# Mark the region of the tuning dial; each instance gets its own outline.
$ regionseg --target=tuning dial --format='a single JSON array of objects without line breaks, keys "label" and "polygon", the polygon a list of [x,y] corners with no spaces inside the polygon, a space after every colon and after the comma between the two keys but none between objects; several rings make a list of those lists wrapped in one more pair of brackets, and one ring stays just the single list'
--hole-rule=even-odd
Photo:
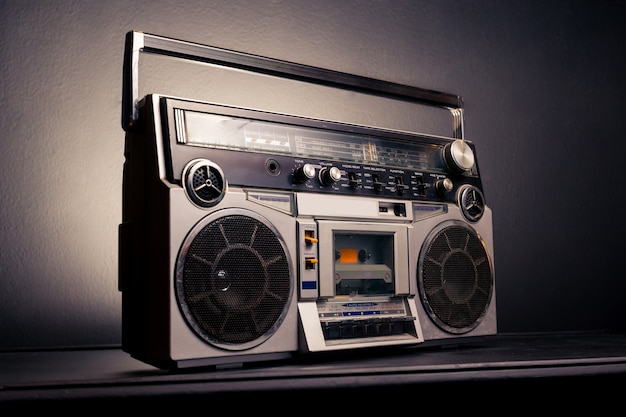
[{"label": "tuning dial", "polygon": [[316,171],[314,166],[310,164],[304,164],[304,165],[297,167],[294,172],[294,178],[297,182],[302,183],[307,181],[315,177],[315,171]]},{"label": "tuning dial", "polygon": [[324,168],[320,170],[319,179],[323,185],[328,186],[333,184],[338,181],[341,177],[341,172],[338,168],[333,166],[334,167]]},{"label": "tuning dial", "polygon": [[453,171],[461,173],[469,170],[474,166],[475,160],[474,154],[470,146],[464,140],[458,139],[448,144],[444,148],[444,159],[449,168]]}]

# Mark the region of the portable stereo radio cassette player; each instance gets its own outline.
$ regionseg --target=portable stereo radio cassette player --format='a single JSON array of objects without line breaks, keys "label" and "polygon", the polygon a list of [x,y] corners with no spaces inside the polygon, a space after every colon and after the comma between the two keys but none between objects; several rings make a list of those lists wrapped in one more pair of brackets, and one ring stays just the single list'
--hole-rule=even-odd
[{"label": "portable stereo radio cassette player", "polygon": [[[122,124],[126,132],[122,221],[119,228],[120,258],[119,289],[122,295],[122,348],[135,358],[163,369],[232,364],[288,358],[298,354],[391,346],[416,347],[497,333],[491,208],[486,204],[474,144],[463,137],[462,102],[457,96],[136,32],[129,32],[126,45]],[[180,59],[203,62],[447,108],[453,116],[452,135],[447,137],[324,120],[154,93],[137,97],[137,57],[139,53],[161,54]]]}]

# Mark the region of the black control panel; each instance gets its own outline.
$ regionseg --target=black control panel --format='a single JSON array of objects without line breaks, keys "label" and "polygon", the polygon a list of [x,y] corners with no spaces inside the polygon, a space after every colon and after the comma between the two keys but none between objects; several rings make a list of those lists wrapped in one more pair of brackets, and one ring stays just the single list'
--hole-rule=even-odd
[{"label": "black control panel", "polygon": [[460,186],[469,185],[482,189],[472,143],[466,141],[335,123],[177,99],[162,98],[162,107],[168,117],[164,127],[164,141],[172,159],[167,174],[171,182],[180,183],[184,167],[193,159],[203,158],[219,166],[230,185],[278,190],[356,195],[443,202],[455,200],[455,192]]}]

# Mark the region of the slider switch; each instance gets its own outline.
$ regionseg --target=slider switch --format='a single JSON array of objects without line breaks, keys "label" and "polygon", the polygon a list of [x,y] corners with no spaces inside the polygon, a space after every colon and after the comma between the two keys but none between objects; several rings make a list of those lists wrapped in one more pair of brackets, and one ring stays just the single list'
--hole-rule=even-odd
[{"label": "slider switch", "polygon": [[406,188],[406,187],[403,181],[403,178],[399,176],[395,177],[396,190],[399,195],[403,195]]},{"label": "slider switch", "polygon": [[357,188],[358,184],[358,181],[355,173],[353,172],[348,172],[348,179],[349,187],[355,189],[353,188]]},{"label": "slider switch", "polygon": [[383,183],[380,180],[380,178],[378,174],[374,174],[373,177],[373,186],[376,191],[381,191],[383,187]]}]

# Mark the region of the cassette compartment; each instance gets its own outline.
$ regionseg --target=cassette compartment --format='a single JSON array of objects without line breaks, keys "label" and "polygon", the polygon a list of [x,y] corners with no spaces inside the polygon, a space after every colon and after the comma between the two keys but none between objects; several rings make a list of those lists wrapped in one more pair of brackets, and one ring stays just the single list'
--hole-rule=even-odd
[{"label": "cassette compartment", "polygon": [[[319,292],[316,298],[307,300],[301,299],[299,306],[306,347],[308,351],[321,351],[360,347],[408,344],[415,344],[423,341],[414,299],[414,289],[411,284],[407,259],[404,254],[408,244],[409,224],[403,223],[361,222],[318,220],[300,224],[301,230],[311,230],[315,224],[318,238],[315,246],[319,259],[316,263],[315,276],[319,283]],[[305,250],[300,253],[306,256],[312,253]]]}]

